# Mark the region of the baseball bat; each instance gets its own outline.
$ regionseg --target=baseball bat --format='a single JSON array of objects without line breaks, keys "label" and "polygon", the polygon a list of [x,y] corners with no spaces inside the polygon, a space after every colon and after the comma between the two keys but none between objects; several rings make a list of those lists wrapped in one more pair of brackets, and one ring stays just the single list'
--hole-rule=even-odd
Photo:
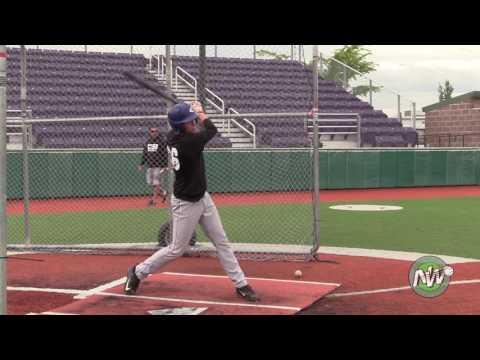
[{"label": "baseball bat", "polygon": [[125,71],[121,73],[127,78],[141,86],[153,92],[161,97],[167,103],[167,107],[170,108],[176,104],[181,103],[174,95],[169,93],[167,89],[163,87],[159,84],[153,84],[145,79],[128,71]]}]

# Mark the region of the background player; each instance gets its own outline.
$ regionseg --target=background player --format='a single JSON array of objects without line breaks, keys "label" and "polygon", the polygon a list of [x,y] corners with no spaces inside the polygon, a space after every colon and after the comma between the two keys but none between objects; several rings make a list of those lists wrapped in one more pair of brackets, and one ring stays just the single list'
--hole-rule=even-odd
[{"label": "background player", "polygon": [[149,128],[149,139],[144,145],[142,159],[138,169],[142,172],[144,169],[144,165],[147,164],[146,178],[147,184],[153,187],[152,196],[149,202],[149,206],[155,206],[157,198],[161,196],[162,198],[162,202],[165,202],[167,195],[167,191],[162,186],[162,181],[165,185],[165,181],[161,179],[165,179],[167,174],[168,161],[167,146],[166,139],[162,136],[157,128]]},{"label": "background player", "polygon": [[172,241],[168,247],[163,248],[141,263],[129,269],[124,290],[126,294],[135,294],[142,280],[166,264],[179,257],[185,252],[197,224],[200,223],[205,233],[215,246],[222,266],[225,271],[236,287],[237,294],[248,301],[259,301],[259,297],[248,284],[228,240],[220,219],[218,211],[207,190],[203,153],[204,147],[217,133],[217,128],[207,117],[200,104],[196,102],[191,106],[185,103],[175,105],[168,114],[169,121],[172,128],[167,137],[168,150],[172,166],[175,172],[174,194],[171,199],[173,232]]}]

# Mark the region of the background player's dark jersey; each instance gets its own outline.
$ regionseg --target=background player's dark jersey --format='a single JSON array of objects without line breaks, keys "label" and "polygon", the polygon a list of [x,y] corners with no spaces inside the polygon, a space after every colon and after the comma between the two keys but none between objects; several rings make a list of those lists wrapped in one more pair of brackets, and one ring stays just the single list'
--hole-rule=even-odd
[{"label": "background player's dark jersey", "polygon": [[193,202],[199,201],[205,194],[207,187],[203,154],[204,146],[217,134],[217,129],[213,123],[207,118],[204,122],[204,129],[197,133],[182,133],[178,134],[171,130],[167,136],[167,142],[175,173],[174,196],[182,200]]},{"label": "background player's dark jersey", "polygon": [[163,168],[168,167],[167,143],[165,139],[161,134],[156,139],[150,138],[144,145],[142,158],[141,165],[146,165],[150,168],[156,168],[158,167]]}]

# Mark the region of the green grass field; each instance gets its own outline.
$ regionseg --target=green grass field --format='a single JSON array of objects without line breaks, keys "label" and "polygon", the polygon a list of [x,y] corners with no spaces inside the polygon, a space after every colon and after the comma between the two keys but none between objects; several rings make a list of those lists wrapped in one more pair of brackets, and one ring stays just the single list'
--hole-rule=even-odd
[{"label": "green grass field", "polygon": [[[391,250],[412,251],[476,258],[480,258],[480,198],[473,198],[455,199],[387,201],[364,201],[360,203],[398,205],[404,207],[403,211],[383,212],[361,212],[339,211],[328,209],[333,203],[323,203],[321,207],[321,245]],[[33,244],[74,244],[97,243],[156,242],[158,228],[168,217],[167,211],[160,209],[142,209],[137,210],[90,213],[72,213],[33,215],[31,219],[32,239]],[[281,243],[310,245],[312,228],[312,204],[272,205],[226,206],[219,209],[228,235],[232,242],[253,243]],[[23,231],[22,216],[8,216],[8,237],[10,243],[21,243]],[[204,235],[200,234],[200,241],[205,240]]]}]

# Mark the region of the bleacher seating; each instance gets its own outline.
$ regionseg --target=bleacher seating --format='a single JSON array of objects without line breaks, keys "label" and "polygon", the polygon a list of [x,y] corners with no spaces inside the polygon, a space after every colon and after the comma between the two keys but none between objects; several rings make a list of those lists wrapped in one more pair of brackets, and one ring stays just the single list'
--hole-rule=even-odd
[{"label": "bleacher seating", "polygon": [[[266,112],[291,112],[310,111],[312,102],[312,72],[301,63],[289,61],[218,58],[207,58],[206,64],[207,72],[207,87],[224,99],[227,107],[232,107],[241,113]],[[385,136],[396,136],[402,138],[402,146],[416,144],[416,137],[411,131],[404,128],[398,119],[389,119],[386,114],[379,110],[374,110],[370,105],[351,94],[334,81],[319,78],[319,99],[321,112],[328,113],[359,113],[362,119],[361,126],[366,128],[375,127]],[[272,142],[272,139],[281,139],[282,131],[272,129],[273,125],[285,127],[284,132],[290,132],[292,137],[302,136],[307,137],[307,133],[302,120],[298,119],[291,123],[281,121],[270,123],[258,120],[252,120],[256,124],[260,146],[272,146],[283,141],[277,140]],[[199,57],[178,56],[173,58],[173,66],[180,66],[195,77],[199,77]],[[368,131],[361,131],[362,141],[365,145],[377,146],[382,142],[376,142]],[[325,128],[319,132],[344,132],[345,128]],[[347,125],[339,121],[337,126]]]},{"label": "bleacher seating", "polygon": [[[155,80],[145,69],[148,61],[143,55],[27,49],[28,103],[33,118],[61,118],[154,115],[166,114],[166,104],[156,95],[125,78],[120,72],[127,70]],[[208,75],[207,86],[225,100],[226,108],[232,107],[241,113],[262,112],[292,112],[309,111],[312,103],[312,75],[310,70],[300,63],[291,61],[218,58],[208,58],[206,62]],[[33,126],[33,130],[37,146],[55,147],[135,147],[144,142],[149,126],[158,126],[163,133],[167,131],[166,122],[145,120],[141,121],[117,121],[101,125],[97,122],[67,123],[45,123]],[[403,128],[398,119],[389,119],[381,110],[375,110],[367,103],[349,93],[335,82],[319,79],[319,92],[321,111],[331,113],[360,113],[362,117],[362,140],[364,144],[375,146],[396,141],[404,146],[416,143],[416,133],[413,129]],[[297,119],[251,119],[257,126],[257,144],[262,147],[311,146],[304,120]],[[10,48],[7,72],[8,87],[7,94],[7,104],[10,109],[20,109],[20,52],[18,48]],[[199,57],[173,57],[173,66],[180,66],[197,78],[199,74]],[[208,147],[231,147],[231,141],[224,137],[216,136]],[[345,123],[339,121],[336,127],[324,128],[321,132],[343,132]],[[396,137],[394,141],[376,138],[385,136]]]}]

